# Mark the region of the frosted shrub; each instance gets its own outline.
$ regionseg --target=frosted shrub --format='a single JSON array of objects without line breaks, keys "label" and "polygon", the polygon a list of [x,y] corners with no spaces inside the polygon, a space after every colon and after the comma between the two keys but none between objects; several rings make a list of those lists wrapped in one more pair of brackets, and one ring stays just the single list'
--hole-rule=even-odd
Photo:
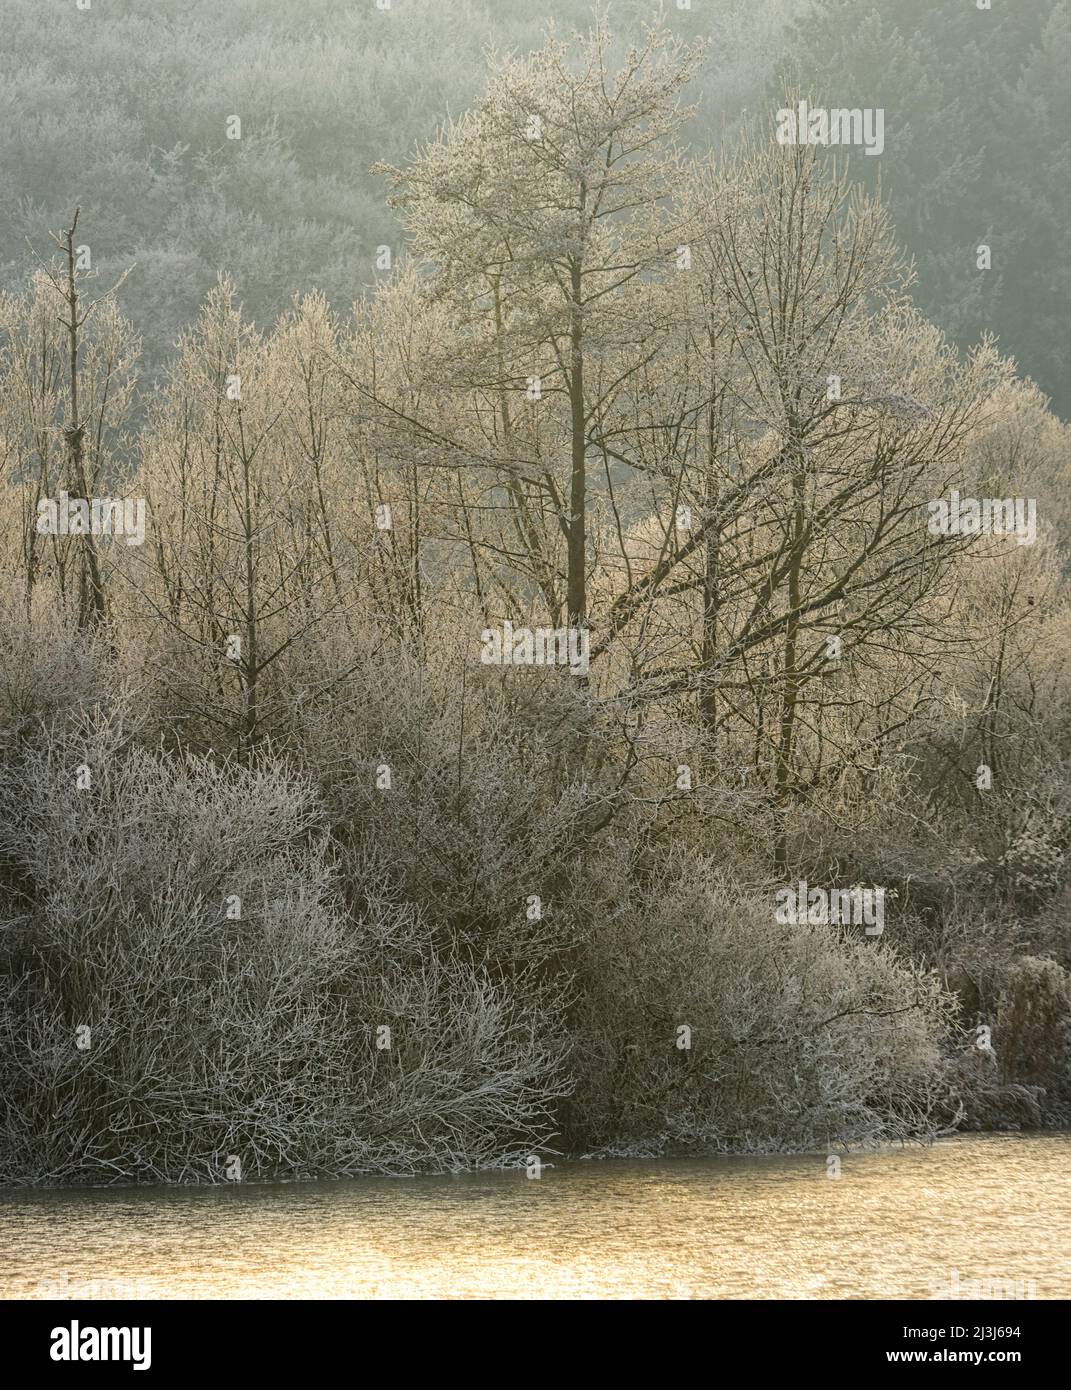
[{"label": "frosted shrub", "polygon": [[1007,880],[1013,893],[1031,902],[1043,899],[1058,889],[1066,876],[1065,853],[1050,827],[1024,829],[1016,838],[1008,850],[998,861],[997,870]]},{"label": "frosted shrub", "polygon": [[628,906],[602,923],[593,936],[578,1015],[578,1088],[571,1118],[590,1146],[621,1150],[655,1141],[664,1150],[769,1151],[920,1137],[932,1132],[937,1111],[945,1102],[938,1048],[949,1005],[933,978],[902,962],[887,948],[829,927],[781,925],[775,922],[772,890],[744,889],[720,880],[712,863],[683,857],[636,894]]},{"label": "frosted shrub", "polygon": [[1038,1085],[1046,1089],[1066,1087],[1068,1063],[1068,1031],[1071,1026],[1071,977],[1055,960],[1023,955],[1003,970],[994,1033],[994,1044],[1003,1081],[1010,1084]]},{"label": "frosted shrub", "polygon": [[9,584],[0,588],[0,751],[40,727],[41,722],[90,708],[111,693],[116,681],[115,671],[107,666],[105,642],[79,629],[57,609],[41,604],[32,623],[26,620],[22,598]]},{"label": "frosted shrub", "polygon": [[[394,645],[371,657],[335,697],[310,710],[301,735],[300,753],[311,774],[320,776],[333,825],[364,867],[377,863],[396,894],[419,905],[448,941],[509,971],[549,963],[571,950],[587,905],[584,894],[574,890],[578,864],[598,862],[597,833],[613,802],[614,768],[602,769],[605,730],[568,677],[555,673],[487,673],[485,668],[458,666],[465,656],[421,665],[414,654]],[[560,997],[560,981],[547,996]]]},{"label": "frosted shrub", "polygon": [[0,1089],[3,1095],[0,1182],[143,1180],[213,1181],[252,1176],[446,1168],[518,1161],[552,1130],[547,1111],[561,1090],[561,1035],[479,966],[436,949],[418,912],[377,902],[372,887],[356,920],[345,909],[320,806],[306,779],[264,757],[243,768],[190,757],[184,761],[128,746],[121,720],[98,712],[79,727],[55,730],[26,749],[0,773],[0,866],[6,890],[0,904]]}]

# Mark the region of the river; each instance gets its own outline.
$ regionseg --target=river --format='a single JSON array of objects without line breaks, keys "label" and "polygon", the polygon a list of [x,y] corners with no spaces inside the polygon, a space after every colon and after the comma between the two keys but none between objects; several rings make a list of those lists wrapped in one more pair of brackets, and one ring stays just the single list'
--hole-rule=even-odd
[{"label": "river", "polygon": [[972,1296],[1071,1298],[1071,1135],[963,1135],[928,1146],[841,1157],[840,1177],[830,1177],[826,1156],[564,1163],[533,1179],[520,1172],[192,1189],[10,1190],[0,1194],[0,1297],[317,1298],[912,1298]]}]

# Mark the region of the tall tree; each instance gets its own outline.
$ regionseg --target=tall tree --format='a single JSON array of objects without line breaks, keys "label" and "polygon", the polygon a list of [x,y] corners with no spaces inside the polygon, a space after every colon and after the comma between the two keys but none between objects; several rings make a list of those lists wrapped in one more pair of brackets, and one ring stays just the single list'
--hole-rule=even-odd
[{"label": "tall tree", "polygon": [[613,73],[607,67],[611,36],[601,20],[575,52],[555,38],[526,59],[499,59],[485,98],[402,169],[387,169],[416,252],[431,268],[434,286],[465,319],[485,324],[486,352],[467,364],[467,386],[495,395],[498,434],[508,454],[514,441],[517,401],[538,402],[540,437],[562,437],[565,468],[551,458],[550,469],[508,478],[515,505],[529,505],[533,493],[550,494],[566,541],[565,606],[571,624],[583,624],[587,618],[589,465],[594,429],[629,379],[654,355],[669,325],[649,283],[668,273],[677,248],[687,237],[670,200],[680,174],[674,139],[687,115],[680,95],[695,70],[700,49],[653,29]]}]

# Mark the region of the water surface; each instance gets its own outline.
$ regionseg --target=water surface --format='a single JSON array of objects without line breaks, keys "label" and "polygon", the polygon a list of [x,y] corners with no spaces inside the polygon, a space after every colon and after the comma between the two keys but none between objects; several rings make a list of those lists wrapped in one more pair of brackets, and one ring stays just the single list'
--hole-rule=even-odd
[{"label": "water surface", "polygon": [[782,1158],[566,1163],[530,1180],[524,1172],[205,1189],[105,1189],[0,1193],[0,1297],[299,1298],[394,1297],[505,1298],[929,1298],[971,1294],[966,1280],[995,1280],[979,1292],[1030,1294],[1043,1298],[1071,1298],[1071,1135],[958,1137],[923,1148],[842,1157],[840,1178],[829,1178],[825,1155]]}]

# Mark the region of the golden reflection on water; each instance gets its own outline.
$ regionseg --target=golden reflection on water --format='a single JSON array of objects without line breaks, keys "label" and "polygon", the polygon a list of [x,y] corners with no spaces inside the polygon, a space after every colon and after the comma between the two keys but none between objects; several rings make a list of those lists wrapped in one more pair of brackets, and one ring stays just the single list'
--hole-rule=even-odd
[{"label": "golden reflection on water", "polygon": [[931,1147],[843,1157],[840,1178],[827,1178],[826,1156],[662,1162],[586,1162],[545,1169],[539,1181],[518,1172],[417,1179],[363,1179],[343,1182],[206,1189],[7,1193],[0,1197],[0,1293],[1,1297],[296,1298],[948,1298],[970,1280],[994,1280],[997,1293],[1071,1298],[1071,1135],[957,1137]]}]

